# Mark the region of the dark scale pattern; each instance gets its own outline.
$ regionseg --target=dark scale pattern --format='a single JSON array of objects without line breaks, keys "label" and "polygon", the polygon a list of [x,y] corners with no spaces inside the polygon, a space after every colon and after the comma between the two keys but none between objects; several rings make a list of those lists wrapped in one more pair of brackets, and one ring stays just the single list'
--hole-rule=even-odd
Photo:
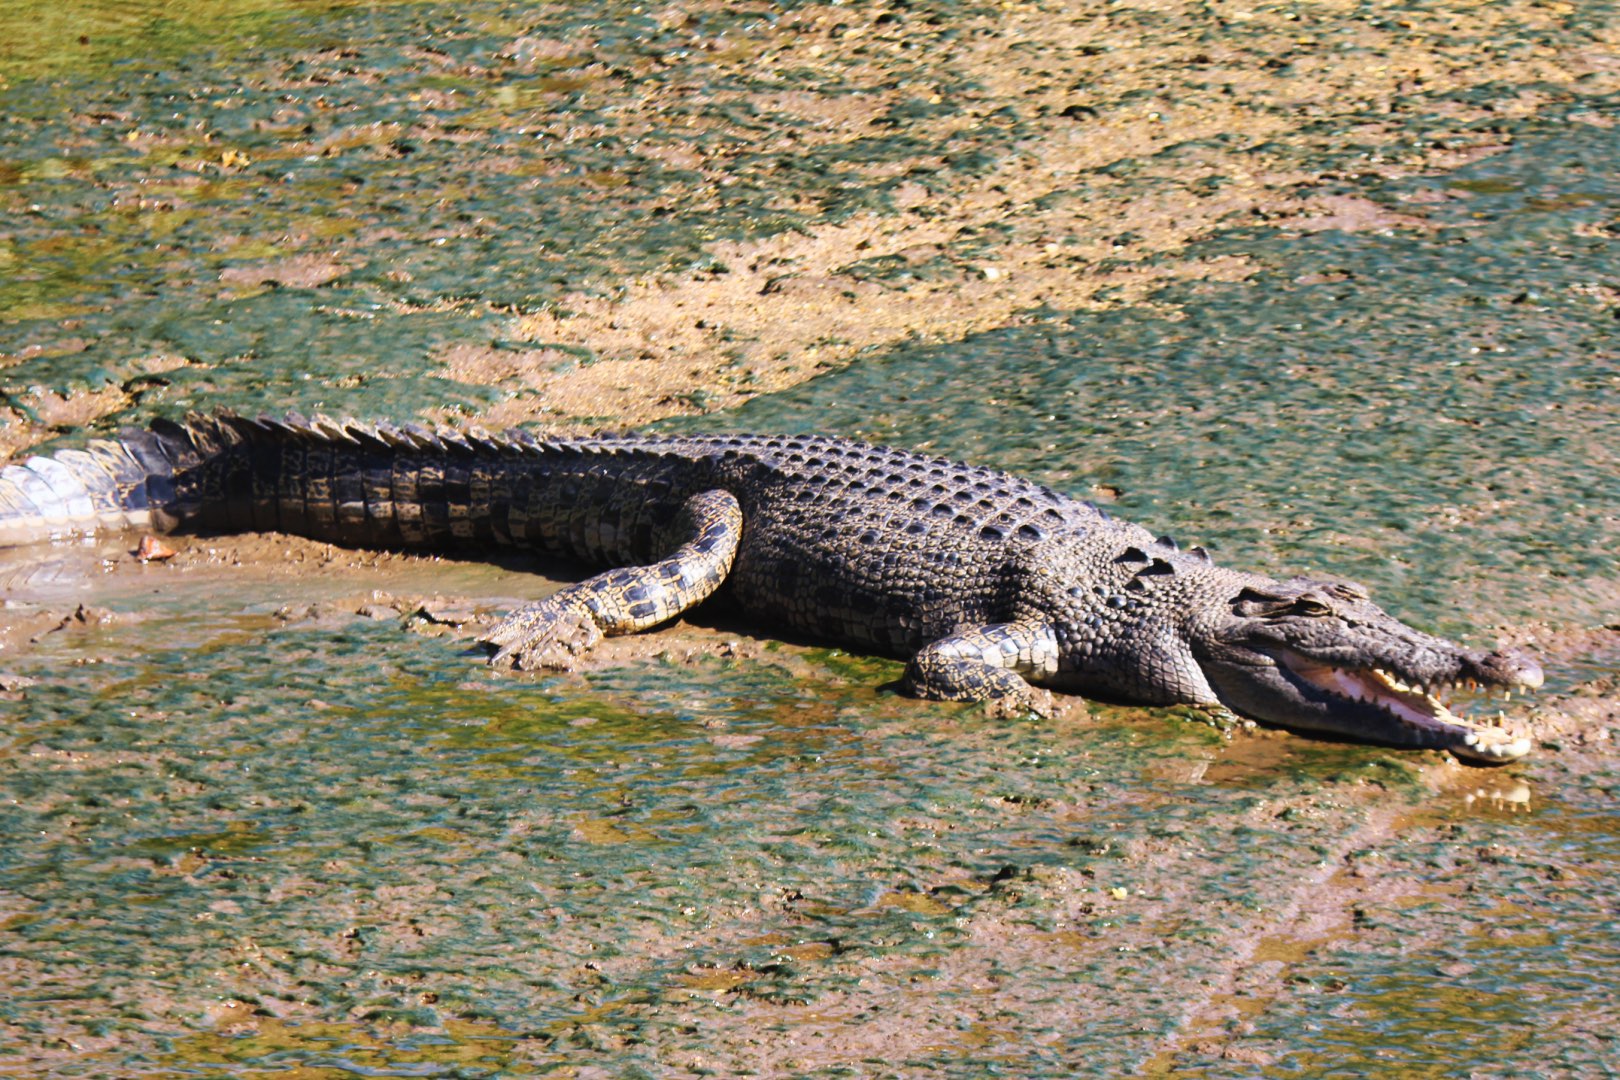
[{"label": "dark scale pattern", "polygon": [[1442,746],[1498,761],[1527,751],[1529,741],[1460,721],[1419,688],[1473,681],[1499,686],[1534,685],[1540,671],[1528,658],[1467,650],[1406,627],[1350,586],[1299,579],[1280,581],[1218,567],[1207,556],[1039,485],[1000,472],[833,437],[713,435],[542,440],[522,431],[490,436],[292,416],[282,419],[196,418],[0,469],[0,546],[111,527],[229,531],[276,529],[348,545],[417,548],[528,547],[608,569],[515,612],[486,637],[497,662],[558,667],[605,635],[639,631],[669,620],[723,588],[759,622],[908,658],[907,685],[922,696],[1045,709],[1035,684],[1150,703],[1222,704],[1262,719],[1406,745]]}]

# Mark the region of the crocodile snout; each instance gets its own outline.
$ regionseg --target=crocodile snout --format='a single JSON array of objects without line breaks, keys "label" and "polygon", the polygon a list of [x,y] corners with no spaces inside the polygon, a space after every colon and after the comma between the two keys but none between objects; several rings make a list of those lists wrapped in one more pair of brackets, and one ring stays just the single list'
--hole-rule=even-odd
[{"label": "crocodile snout", "polygon": [[1528,654],[1518,650],[1504,650],[1485,654],[1473,662],[1476,672],[1473,676],[1476,680],[1512,689],[1537,689],[1544,683],[1544,673],[1539,663]]}]

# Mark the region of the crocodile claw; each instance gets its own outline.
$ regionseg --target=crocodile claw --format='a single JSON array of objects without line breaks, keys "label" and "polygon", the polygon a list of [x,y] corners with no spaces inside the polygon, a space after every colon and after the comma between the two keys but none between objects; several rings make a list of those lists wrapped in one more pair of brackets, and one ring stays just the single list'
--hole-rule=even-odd
[{"label": "crocodile claw", "polygon": [[518,670],[572,670],[577,659],[602,639],[603,634],[589,610],[582,606],[552,597],[518,609],[480,638],[480,642],[495,649],[488,662],[493,666],[509,665]]}]

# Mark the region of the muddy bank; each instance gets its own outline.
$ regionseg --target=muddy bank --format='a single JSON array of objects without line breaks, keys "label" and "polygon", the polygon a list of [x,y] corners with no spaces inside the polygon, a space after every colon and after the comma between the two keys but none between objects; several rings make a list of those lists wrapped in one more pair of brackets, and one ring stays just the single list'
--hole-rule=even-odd
[{"label": "muddy bank", "polygon": [[[174,606],[213,606],[264,618],[268,624],[332,630],[358,619],[388,622],[406,633],[444,640],[440,647],[464,658],[472,671],[486,653],[476,638],[512,608],[543,596],[588,573],[569,564],[512,553],[476,560],[375,550],[357,551],[283,534],[165,538],[159,558],[144,558],[139,548],[151,535],[133,533],[10,552],[1,570],[0,674],[24,659],[51,635],[82,638],[112,626],[138,634],[143,619],[169,617]],[[1538,622],[1499,626],[1497,644],[1532,651],[1554,672],[1554,692],[1537,697],[1526,719],[1537,737],[1556,746],[1605,743],[1620,722],[1613,669],[1620,660],[1620,626],[1570,627]],[[805,674],[804,658],[825,653],[825,646],[755,624],[716,602],[653,632],[605,640],[566,671],[602,671],[653,660],[690,665],[716,660],[771,661]],[[1247,723],[1224,730],[1229,737],[1269,742],[1288,737]],[[1060,719],[1078,723],[1088,712],[1082,699],[1061,699]],[[1446,755],[1419,755],[1449,774],[1457,770]],[[504,671],[495,677],[531,682],[545,676]],[[209,597],[252,597],[248,604],[220,604]]]},{"label": "muddy bank", "polygon": [[[1042,724],[989,720],[975,709],[894,697],[899,664],[763,638],[719,618],[611,642],[579,672],[538,676],[489,673],[467,641],[494,612],[538,590],[528,569],[350,552],[283,537],[181,541],[166,564],[138,564],[126,544],[64,552],[8,579],[8,608],[44,630],[26,651],[0,651],[13,718],[5,784],[15,807],[5,970],[56,1000],[56,1018],[14,1029],[10,1061],[63,1070],[137,1055],[170,1068],[216,1068],[269,1055],[314,1067],[412,1065],[486,1072],[558,1069],[588,1053],[676,1072],[829,1073],[884,1052],[899,1076],[997,1059],[1052,1076],[1106,1053],[1141,1070],[1218,1075],[1297,1060],[1300,1022],[1355,1024],[1354,1053],[1421,1055],[1387,994],[1441,967],[1458,1007],[1540,987],[1571,1017],[1591,1007],[1538,966],[1593,938],[1609,856],[1598,833],[1612,761],[1614,631],[1549,634],[1542,642],[1592,666],[1533,707],[1541,743],[1530,761],[1502,771],[1467,768],[1446,757],[1329,743],[1161,712],[1078,707]],[[1498,1026],[1448,1021],[1449,1053],[1501,1054]],[[110,898],[75,901],[82,929],[61,908],[72,885],[98,883]],[[1558,1050],[1576,1068],[1591,1044],[1576,1035]]]},{"label": "muddy bank", "polygon": [[1549,662],[1550,688],[1524,708],[1539,742],[1529,759],[1500,770],[1157,711],[1079,705],[1042,724],[897,696],[898,662],[789,641],[707,610],[658,633],[608,642],[577,672],[491,673],[471,645],[480,625],[578,571],[346,551],[279,536],[173,540],[173,559],[139,563],[134,538],[0,554],[0,986],[0,1068],[50,1076],[141,1072],[466,1075],[1291,1076],[1524,1072],[1604,1076],[1612,1032],[1616,850],[1615,468],[1616,22],[1600,5],[1056,5],[284,5],[268,0],[232,11],[182,2],[63,21],[20,6],[29,50],[0,53],[0,448],[11,452],[192,408],[284,409],[572,429],[645,423],[844,432],[947,453],[1037,477],[1255,569],[1364,577],[1389,608],[1437,630],[1535,647]]},{"label": "muddy bank", "polygon": [[[1288,233],[1427,230],[1425,207],[1380,205],[1360,191],[1369,182],[1449,170],[1512,146],[1517,122],[1617,90],[1613,25],[1579,10],[1526,4],[1374,15],[1330,5],[1233,11],[1171,5],[1086,11],[1040,4],[935,7],[688,5],[672,10],[464,7],[453,17],[407,5],[309,23],[256,10],[240,43],[174,67],[164,37],[135,38],[133,96],[98,85],[95,54],[64,38],[64,59],[31,61],[53,74],[66,116],[37,115],[19,90],[8,111],[9,327],[0,342],[0,378],[9,406],[0,446],[15,452],[69,425],[221,405],[260,409],[268,400],[339,413],[423,414],[570,427],[616,426],[727,407],[897,344],[949,342],[1021,321],[1032,310],[1093,310],[1147,304],[1165,282],[1242,281],[1254,269],[1241,254],[1200,257],[1188,245],[1240,223]],[[434,49],[398,46],[431,22]],[[21,60],[9,77],[21,88],[31,71]],[[1572,121],[1603,124],[1602,109]]]}]

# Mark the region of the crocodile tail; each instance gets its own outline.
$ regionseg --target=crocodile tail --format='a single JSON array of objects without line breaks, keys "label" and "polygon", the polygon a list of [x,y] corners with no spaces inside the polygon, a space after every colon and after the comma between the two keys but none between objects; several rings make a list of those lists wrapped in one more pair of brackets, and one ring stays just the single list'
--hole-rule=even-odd
[{"label": "crocodile tail", "polygon": [[169,433],[130,430],[116,440],[94,439],[81,449],[65,450],[48,457],[36,456],[0,468],[0,546],[11,546],[102,531],[162,528],[162,514],[172,502],[177,465],[187,454]]},{"label": "crocodile tail", "polygon": [[166,533],[181,528],[200,531],[252,527],[254,484],[253,458],[277,429],[308,422],[292,416],[286,421],[253,420],[224,414],[209,417],[193,416],[181,422],[158,420],[150,429],[124,428],[115,439],[93,439],[84,448],[66,450],[0,467],[0,547],[130,529]]},{"label": "crocodile tail", "polygon": [[[225,413],[154,422],[150,429],[123,429],[115,440],[93,440],[84,448],[35,457],[0,468],[0,547],[121,529],[215,533],[279,531],[355,546],[438,546],[482,539],[511,542],[504,529],[511,474],[499,464],[543,450],[543,446],[521,432],[498,436],[430,431],[414,425],[367,424],[296,415],[252,418]],[[502,522],[492,526],[489,507],[498,506]]]}]

